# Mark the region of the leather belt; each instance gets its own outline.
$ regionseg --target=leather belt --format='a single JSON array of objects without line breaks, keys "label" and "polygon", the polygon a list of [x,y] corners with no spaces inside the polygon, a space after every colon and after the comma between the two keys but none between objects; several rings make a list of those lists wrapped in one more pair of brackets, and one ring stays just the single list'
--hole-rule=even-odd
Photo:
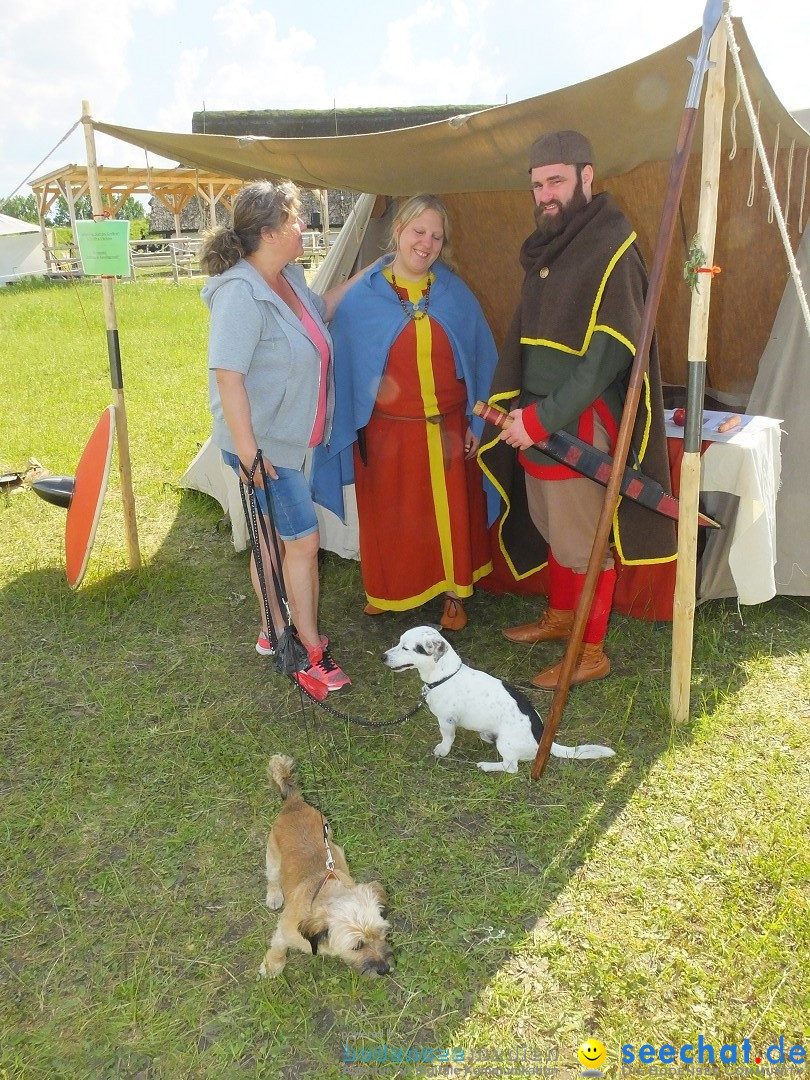
[{"label": "leather belt", "polygon": [[446,425],[444,414],[436,414],[420,417],[411,417],[386,413],[376,409],[372,415],[388,420],[426,423],[439,426],[445,472],[450,470],[451,458],[450,438]]}]

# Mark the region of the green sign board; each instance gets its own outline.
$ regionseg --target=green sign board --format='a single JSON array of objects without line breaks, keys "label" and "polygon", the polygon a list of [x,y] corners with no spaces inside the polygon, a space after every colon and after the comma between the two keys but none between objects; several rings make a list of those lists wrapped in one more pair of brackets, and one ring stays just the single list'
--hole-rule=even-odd
[{"label": "green sign board", "polygon": [[77,220],[76,225],[79,251],[84,273],[89,276],[127,276],[130,272],[129,245],[129,232],[130,222],[126,220]]}]

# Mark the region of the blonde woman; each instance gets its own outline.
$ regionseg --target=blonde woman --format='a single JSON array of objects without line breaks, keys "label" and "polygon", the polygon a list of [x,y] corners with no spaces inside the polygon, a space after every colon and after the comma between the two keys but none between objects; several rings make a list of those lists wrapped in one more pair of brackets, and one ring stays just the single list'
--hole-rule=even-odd
[{"label": "blonde woman", "polygon": [[336,351],[336,412],[332,437],[313,454],[312,490],[316,500],[344,517],[342,485],[355,483],[359,523],[360,557],[367,615],[409,610],[442,596],[441,626],[458,631],[468,622],[463,600],[472,594],[474,583],[491,570],[483,476],[475,460],[483,424],[471,411],[476,399],[487,397],[496,359],[495,343],[475,296],[451,268],[449,219],[442,201],[426,193],[407,200],[393,222],[389,254],[368,270],[342,301],[331,326]]}]

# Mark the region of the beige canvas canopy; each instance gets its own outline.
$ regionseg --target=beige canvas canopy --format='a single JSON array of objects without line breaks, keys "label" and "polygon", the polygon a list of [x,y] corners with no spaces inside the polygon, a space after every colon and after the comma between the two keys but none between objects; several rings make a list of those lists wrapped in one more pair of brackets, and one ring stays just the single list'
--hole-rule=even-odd
[{"label": "beige canvas canopy", "polygon": [[[391,132],[326,138],[282,139],[154,132],[95,122],[95,129],[183,163],[245,178],[290,177],[306,185],[397,195],[427,190],[448,193],[525,190],[527,148],[540,131],[574,126],[589,136],[594,150],[598,174],[605,179],[624,174],[650,161],[670,160],[691,74],[687,57],[696,53],[701,34],[697,32],[637,62],[579,84],[537,97],[430,124]],[[734,24],[752,97],[761,104],[761,124],[770,133],[780,124],[783,144],[793,140],[810,147],[810,137],[784,110],[762,72],[739,20]],[[751,148],[751,132],[743,122],[737,134],[739,147]],[[732,102],[737,94],[731,64],[727,91]],[[731,134],[727,132],[726,145],[731,147]]]},{"label": "beige canvas canopy", "polygon": [[[683,39],[634,63],[585,82],[530,99],[418,127],[375,134],[302,139],[283,139],[157,132],[93,121],[97,130],[189,166],[242,178],[285,177],[305,185],[395,196],[430,190],[445,197],[450,212],[459,271],[479,297],[498,340],[503,336],[521,280],[516,254],[532,223],[526,162],[529,144],[541,131],[573,127],[588,135],[594,150],[597,184],[609,187],[636,226],[643,251],[652,257],[671,159],[692,70],[687,58],[698,50],[699,30]],[[769,197],[752,154],[752,132],[743,108],[733,106],[738,97],[733,65],[728,66],[716,263],[723,268],[722,287],[717,287],[709,346],[708,379],[713,389],[743,400],[750,391],[787,278],[787,267],[776,227],[768,221]],[[771,150],[779,193],[796,247],[810,136],[782,106],[761,70],[739,19],[735,31],[751,95],[757,106],[765,145]],[[683,261],[697,222],[699,166],[697,159],[689,169],[682,204],[681,235],[673,247],[658,324],[664,379],[673,383],[683,382],[690,296],[682,281]],[[698,129],[693,146],[702,145]]]},{"label": "beige canvas canopy", "polygon": [[[651,261],[659,227],[673,152],[692,73],[688,58],[698,51],[700,30],[663,50],[591,80],[530,99],[418,127],[376,134],[302,139],[284,139],[153,132],[94,121],[95,129],[189,166],[243,178],[288,177],[304,185],[352,190],[393,197],[429,190],[442,196],[449,210],[457,269],[479,298],[498,342],[502,340],[519,292],[521,273],[517,258],[520,245],[533,226],[527,169],[528,146],[543,131],[573,127],[585,133],[593,145],[597,186],[609,188],[636,228],[642,250]],[[713,287],[707,356],[707,388],[725,403],[746,406],[789,278],[788,264],[754,146],[751,124],[740,101],[734,64],[727,63],[715,264],[722,270]],[[740,58],[795,252],[810,209],[810,186],[807,182],[810,135],[779,102],[761,69],[740,20],[734,21]],[[682,272],[698,218],[702,123],[699,119],[680,207],[680,225],[670,252],[656,326],[664,381],[676,385],[686,382],[690,294]],[[802,568],[792,575],[790,593],[810,592],[810,541],[801,552],[784,556]],[[787,495],[798,500],[800,520],[810,525],[810,496],[797,490]],[[808,455],[793,434],[782,451]],[[805,339],[798,335],[798,348],[806,351],[791,362],[810,364]],[[378,198],[371,222],[384,212],[386,200]],[[805,429],[806,404],[800,401],[801,425]]]}]

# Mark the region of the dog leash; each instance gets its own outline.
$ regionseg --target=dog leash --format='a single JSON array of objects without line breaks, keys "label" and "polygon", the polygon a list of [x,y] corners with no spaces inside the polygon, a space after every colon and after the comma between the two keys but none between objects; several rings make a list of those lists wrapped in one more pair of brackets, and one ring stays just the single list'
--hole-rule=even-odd
[{"label": "dog leash", "polygon": [[[310,699],[323,710],[336,717],[363,727],[375,729],[402,724],[413,717],[426,703],[427,693],[447,682],[460,672],[465,664],[460,663],[458,668],[446,676],[434,682],[424,684],[418,702],[407,712],[392,720],[376,722],[358,718],[335,708],[316,698]],[[307,689],[302,687],[303,693],[307,693]]]},{"label": "dog leash", "polygon": [[379,730],[383,728],[400,725],[412,718],[425,704],[425,692],[424,688],[417,703],[405,713],[393,719],[378,721],[373,721],[355,716],[336,708],[325,701],[312,696],[306,687],[300,687],[302,693],[323,711],[336,718],[363,728]]},{"label": "dog leash", "polygon": [[[310,681],[301,669],[308,663],[308,656],[294,629],[291,612],[284,585],[281,556],[275,524],[273,518],[268,479],[261,450],[258,449],[249,473],[240,461],[240,469],[246,475],[240,486],[240,493],[249,531],[261,592],[268,632],[276,654],[276,668],[279,673],[289,675],[299,688],[299,697],[308,747],[309,760],[316,792],[319,786],[304,704],[304,694],[319,705],[323,701],[309,689]],[[286,621],[285,629],[277,635],[271,616],[260,541],[260,532],[270,559],[270,569],[278,606]],[[318,808],[322,823],[326,872],[315,890],[313,901],[328,880],[337,880],[334,860],[329,841],[329,825],[322,811]],[[266,497],[270,528],[269,533],[263,514],[257,512],[255,482],[257,469],[261,475]],[[318,689],[325,698],[325,690]],[[274,566],[272,553],[276,561]]]},{"label": "dog leash", "polygon": [[[304,648],[295,636],[291,613],[284,586],[277,535],[272,515],[268,480],[261,451],[258,450],[249,472],[240,461],[241,477],[240,492],[258,576],[270,639],[276,651],[276,668],[279,673],[289,675],[296,684],[300,692],[325,712],[338,719],[369,729],[380,729],[405,723],[424,706],[424,690],[418,702],[404,714],[391,720],[373,721],[351,715],[326,703],[326,688],[310,679],[302,669],[309,662]],[[270,568],[278,605],[286,620],[286,625],[281,635],[277,635],[271,618],[261,551],[260,533],[268,550],[275,553],[278,573],[271,557]],[[257,469],[261,476],[267,500],[271,528],[269,537],[264,515],[256,510],[255,481]]]},{"label": "dog leash", "polygon": [[312,903],[328,880],[339,880],[338,876],[335,870],[334,860],[329,841],[329,825],[321,812],[323,831],[323,836],[326,853],[326,873],[320,881],[313,894],[311,901]]},{"label": "dog leash", "polygon": [[[268,633],[276,654],[276,671],[289,676],[299,689],[299,698],[314,789],[317,794],[320,788],[304,703],[304,696],[332,715],[365,727],[379,728],[404,722],[416,713],[424,703],[424,693],[415,707],[394,721],[373,722],[354,717],[325,704],[326,689],[315,684],[302,669],[308,664],[307,652],[295,634],[290,607],[284,585],[281,556],[272,510],[268,480],[261,451],[258,450],[249,472],[241,462],[240,493],[259,581]],[[277,634],[270,611],[260,538],[264,541],[270,560],[270,569],[277,602],[286,624],[281,633]],[[333,855],[329,841],[329,824],[318,806],[323,832],[326,872],[315,889],[314,900],[328,880],[338,880]],[[269,532],[262,513],[256,510],[256,479],[257,469],[262,478],[268,508]]]},{"label": "dog leash", "polygon": [[[240,492],[260,587],[269,637],[274,649],[276,671],[291,677],[294,682],[308,691],[310,697],[326,697],[327,689],[306,673],[310,663],[307,652],[296,633],[284,583],[281,554],[273,515],[269,484],[261,449],[258,449],[250,470],[240,461],[240,469],[245,478],[240,477]],[[277,633],[270,611],[261,542],[263,538],[268,555],[271,574],[278,607],[284,621],[284,628]],[[263,513],[257,512],[256,483],[257,469],[262,480],[267,508],[268,527]]]}]

